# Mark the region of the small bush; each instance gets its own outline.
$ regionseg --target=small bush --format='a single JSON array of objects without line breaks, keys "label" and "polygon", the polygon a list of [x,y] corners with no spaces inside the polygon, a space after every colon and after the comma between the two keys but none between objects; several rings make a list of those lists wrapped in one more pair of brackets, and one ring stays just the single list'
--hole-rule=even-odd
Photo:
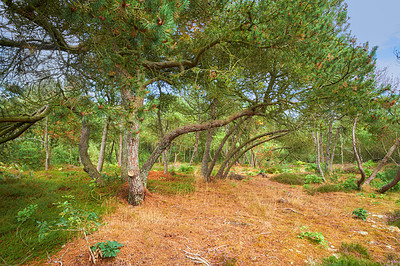
[{"label": "small bush", "polygon": [[315,192],[324,193],[336,192],[341,191],[341,187],[335,184],[324,184],[315,188],[314,187]]},{"label": "small bush", "polygon": [[177,170],[178,172],[183,173],[193,173],[195,169],[195,167],[193,166],[188,165],[190,164],[182,164]]},{"label": "small bush", "polygon": [[305,182],[306,184],[317,183],[323,183],[324,181],[322,177],[312,174],[309,174],[305,176]]},{"label": "small bush", "polygon": [[[379,188],[388,183],[396,176],[398,169],[399,168],[387,168],[389,169],[385,169],[385,171],[377,174],[376,178],[371,182],[371,185],[374,187]],[[394,187],[389,190],[391,191],[400,191],[400,185],[399,183],[394,186]]]},{"label": "small bush", "polygon": [[377,166],[376,165],[376,163],[375,163],[371,160],[368,161],[362,164],[364,168],[369,168]]},{"label": "small bush", "polygon": [[289,173],[283,173],[279,175],[272,178],[270,179],[272,180],[281,183],[293,185],[304,185],[305,183],[305,178],[303,174]]},{"label": "small bush", "polygon": [[265,172],[271,174],[275,174],[282,173],[283,171],[283,169],[279,166],[271,166],[267,168],[266,167]]},{"label": "small bush", "polygon": [[308,163],[306,167],[305,166],[305,171],[313,172],[317,172],[318,170],[318,168],[316,164],[314,164]]},{"label": "small bush", "polygon": [[339,185],[340,189],[343,191],[349,191],[358,190],[357,181],[357,179],[355,177],[351,176],[349,176],[349,178],[345,180],[340,182]]},{"label": "small bush", "polygon": [[125,245],[121,244],[116,241],[108,241],[106,242],[100,242],[90,247],[91,251],[95,254],[97,255],[98,253],[98,257],[103,258],[107,258],[116,257],[119,252],[120,252],[119,248]]},{"label": "small bush", "polygon": [[351,213],[357,217],[355,218],[361,219],[365,221],[367,219],[368,215],[368,211],[362,208],[357,208]]},{"label": "small bush", "polygon": [[310,241],[315,243],[320,244],[325,247],[327,247],[327,242],[325,239],[325,238],[321,232],[317,232],[307,231],[309,229],[305,226],[303,226],[300,228],[302,231],[302,232],[298,237],[302,239],[304,239],[304,238]]}]

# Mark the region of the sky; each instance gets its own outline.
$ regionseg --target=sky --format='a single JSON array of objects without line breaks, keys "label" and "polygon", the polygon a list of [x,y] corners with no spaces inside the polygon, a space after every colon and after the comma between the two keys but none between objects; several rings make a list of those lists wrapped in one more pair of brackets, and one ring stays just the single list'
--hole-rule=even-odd
[{"label": "sky", "polygon": [[396,49],[400,50],[400,0],[346,0],[348,7],[348,13],[350,25],[349,29],[357,39],[358,43],[362,43],[369,42],[369,47],[378,46],[377,57],[377,67],[379,68],[388,67],[388,73],[400,78],[400,63],[396,58],[394,51]]}]

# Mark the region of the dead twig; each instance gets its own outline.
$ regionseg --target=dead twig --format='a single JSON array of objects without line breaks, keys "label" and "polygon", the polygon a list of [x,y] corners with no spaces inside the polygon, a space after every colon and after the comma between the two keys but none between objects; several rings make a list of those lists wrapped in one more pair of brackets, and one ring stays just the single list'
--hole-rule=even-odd
[{"label": "dead twig", "polygon": [[187,250],[182,250],[185,252],[186,256],[186,258],[188,258],[193,262],[199,264],[203,264],[207,266],[211,266],[211,265],[206,259],[202,257],[198,254],[191,253],[186,251]]},{"label": "dead twig", "polygon": [[297,213],[304,216],[306,215],[302,213],[290,208],[285,208],[285,210],[291,211],[295,213]]}]

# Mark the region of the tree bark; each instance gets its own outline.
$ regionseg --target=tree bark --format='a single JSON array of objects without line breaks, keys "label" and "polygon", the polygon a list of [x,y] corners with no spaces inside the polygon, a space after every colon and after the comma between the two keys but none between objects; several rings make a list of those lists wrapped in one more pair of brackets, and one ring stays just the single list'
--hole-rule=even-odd
[{"label": "tree bark", "polygon": [[89,174],[90,177],[97,183],[101,185],[104,183],[103,179],[101,175],[97,170],[95,166],[92,163],[88,154],[88,150],[90,133],[90,124],[87,118],[86,117],[82,117],[82,125],[81,136],[79,144],[79,152],[81,160],[82,163],[84,167],[84,171]]},{"label": "tree bark", "polygon": [[400,180],[400,166],[399,169],[396,175],[391,182],[381,187],[378,192],[380,193],[384,193],[396,185]]},{"label": "tree bark", "polygon": [[[211,182],[211,178],[208,174],[209,156],[212,142],[213,138],[214,129],[210,128],[207,133],[207,137],[206,141],[202,160],[201,171],[201,179],[202,177],[206,183]],[[215,118],[216,103],[216,99],[213,99],[212,103],[211,104],[211,119],[214,120]]]},{"label": "tree bark", "polygon": [[147,182],[147,176],[150,170],[161,154],[171,143],[175,138],[188,133],[206,130],[210,128],[221,127],[226,125],[231,122],[236,120],[242,117],[247,117],[256,115],[255,109],[248,109],[234,114],[227,118],[223,120],[216,120],[204,123],[198,124],[194,124],[182,126],[173,130],[169,133],[164,136],[164,137],[158,144],[150,156],[141,169],[140,173],[141,179]]},{"label": "tree bark", "polygon": [[357,115],[354,121],[352,133],[352,144],[354,153],[357,163],[358,167],[360,171],[361,177],[357,182],[358,189],[361,189],[361,187],[365,180],[366,176],[365,172],[362,165],[362,162],[359,156],[356,143],[356,135],[355,135],[357,120],[358,120],[358,116]]},{"label": "tree bark", "polygon": [[314,141],[315,146],[316,158],[317,167],[320,173],[320,174],[324,181],[325,181],[324,173],[321,166],[321,153],[320,146],[319,133],[317,130],[316,133],[312,132],[312,134]]},{"label": "tree bark", "polygon": [[[236,124],[236,125],[231,128],[224,137],[221,142],[215,154],[214,159],[210,164],[207,175],[210,179],[211,175],[211,174],[220,155],[226,142],[229,138],[238,128],[242,123],[244,119],[240,119]],[[252,118],[250,117],[246,119],[248,121]]]},{"label": "tree bark", "polygon": [[400,138],[398,138],[389,150],[385,156],[378,165],[377,167],[371,175],[365,182],[365,184],[370,184],[371,181],[375,178],[377,174],[386,163],[389,158],[398,146],[400,143]]},{"label": "tree bark", "polygon": [[100,172],[101,172],[103,167],[105,155],[106,146],[108,130],[109,126],[109,119],[107,116],[104,127],[102,134],[102,138],[100,150],[97,167],[97,171]]},{"label": "tree bark", "polygon": [[[198,151],[198,148],[200,136],[200,131],[197,131],[195,135],[195,143],[193,153],[190,161],[190,165],[192,165],[194,160],[197,155]],[[200,115],[198,115],[198,122],[199,124],[201,120],[200,119]]]},{"label": "tree bark", "polygon": [[48,118],[46,115],[46,117],[45,124],[46,122],[45,129],[45,151],[46,155],[45,162],[45,170],[47,171],[49,169],[50,161],[50,147],[49,143],[48,128]]},{"label": "tree bark", "polygon": [[[236,155],[228,166],[223,176],[225,179],[229,173],[230,170],[237,160],[241,158],[246,152],[262,144],[281,137],[286,135],[290,132],[287,131],[282,134],[274,136],[265,140],[263,140],[251,145],[245,149],[241,152],[237,154],[235,152],[235,156]],[[242,148],[248,144],[252,142],[251,140],[251,142],[247,142],[247,144],[246,145],[242,145]]]},{"label": "tree bark", "polygon": [[127,170],[128,168],[129,186],[130,188],[128,202],[135,206],[139,205],[143,202],[144,198],[145,191],[144,189],[146,184],[142,182],[140,177],[139,158],[139,130],[140,126],[138,121],[133,121],[128,134],[127,143],[128,157]]},{"label": "tree bark", "polygon": [[332,151],[328,166],[328,171],[330,172],[332,171],[332,167],[335,155],[335,152],[337,144],[339,134],[340,130],[339,126],[337,129],[337,131],[335,137],[334,143],[332,149]]}]

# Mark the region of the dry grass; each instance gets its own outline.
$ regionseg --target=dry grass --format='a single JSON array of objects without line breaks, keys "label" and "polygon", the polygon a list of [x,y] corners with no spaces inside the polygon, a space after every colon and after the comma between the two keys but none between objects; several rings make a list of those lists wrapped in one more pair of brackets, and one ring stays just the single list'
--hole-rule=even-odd
[{"label": "dry grass", "polygon": [[[400,230],[391,232],[383,219],[370,215],[366,222],[352,217],[352,211],[356,208],[364,207],[371,214],[384,214],[396,208],[395,200],[400,196],[393,194],[392,199],[375,199],[357,196],[356,193],[344,193],[340,192],[308,195],[302,188],[273,182],[267,178],[255,177],[248,181],[219,180],[209,184],[196,181],[196,192],[188,195],[175,195],[167,196],[154,193],[139,207],[130,207],[123,198],[117,203],[113,202],[109,204],[117,204],[116,211],[107,218],[100,230],[89,237],[90,245],[100,241],[115,240],[124,244],[116,259],[104,260],[99,264],[109,265],[194,265],[195,258],[203,259],[214,265],[226,260],[236,261],[238,265],[305,265],[307,261],[318,261],[335,253],[342,243],[358,243],[366,247],[374,259],[382,260],[386,255],[400,250]],[[88,265],[88,253],[83,239],[77,239],[64,247],[57,255],[53,256],[52,261],[60,260],[66,265]],[[301,226],[307,226],[310,231],[321,232],[329,243],[329,249],[298,238]],[[125,192],[120,195],[125,197]]]}]

